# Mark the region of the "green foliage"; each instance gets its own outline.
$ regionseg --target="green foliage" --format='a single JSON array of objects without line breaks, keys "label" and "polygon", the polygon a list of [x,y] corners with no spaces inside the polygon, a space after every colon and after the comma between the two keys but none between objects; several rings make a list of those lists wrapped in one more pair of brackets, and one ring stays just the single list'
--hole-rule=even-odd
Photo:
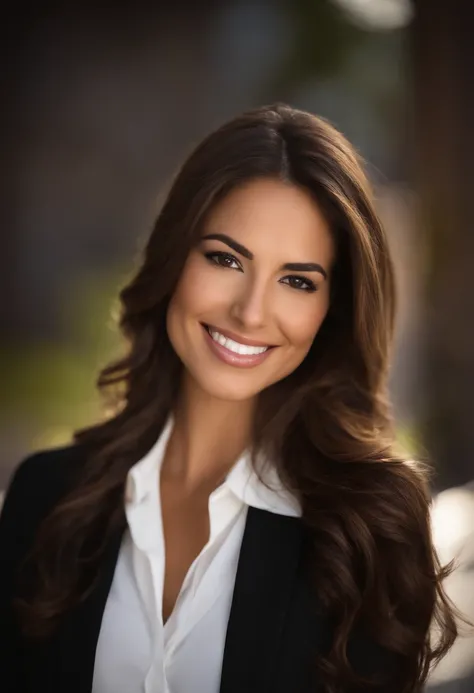
[{"label": "green foliage", "polygon": [[397,442],[404,454],[411,458],[427,462],[427,452],[423,443],[423,439],[419,425],[414,422],[410,424],[406,423],[399,423],[396,430]]},{"label": "green foliage", "polygon": [[320,78],[333,76],[345,65],[351,54],[370,34],[350,23],[340,9],[329,0],[292,0],[287,6],[288,22],[295,28],[287,51],[283,55],[282,62],[275,81],[270,89],[276,93],[284,94],[295,85],[303,83],[316,75]]},{"label": "green foliage", "polygon": [[46,444],[67,442],[75,428],[93,423],[101,414],[101,402],[95,384],[99,370],[107,363],[118,355],[121,347],[121,340],[112,315],[116,307],[116,299],[119,287],[118,271],[111,276],[102,275],[82,280],[67,291],[62,312],[61,339],[23,344],[3,344],[0,350],[0,361],[2,365],[2,387],[0,393],[0,415],[2,423],[31,431],[34,438]]}]

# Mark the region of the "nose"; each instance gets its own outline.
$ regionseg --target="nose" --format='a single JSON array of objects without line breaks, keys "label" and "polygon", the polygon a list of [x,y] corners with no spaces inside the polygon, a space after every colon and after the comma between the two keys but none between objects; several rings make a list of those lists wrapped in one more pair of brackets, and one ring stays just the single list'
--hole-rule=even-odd
[{"label": "nose", "polygon": [[268,296],[265,287],[254,282],[248,284],[234,300],[232,304],[231,311],[232,318],[236,320],[243,328],[254,329],[261,328],[266,324],[268,316]]}]

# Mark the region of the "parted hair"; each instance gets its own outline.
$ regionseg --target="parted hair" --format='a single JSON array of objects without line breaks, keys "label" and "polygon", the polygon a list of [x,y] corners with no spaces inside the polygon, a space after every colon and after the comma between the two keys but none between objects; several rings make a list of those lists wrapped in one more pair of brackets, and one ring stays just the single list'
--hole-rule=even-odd
[{"label": "parted hair", "polygon": [[295,371],[260,394],[254,422],[253,448],[270,454],[285,484],[300,497],[307,534],[311,584],[335,625],[331,649],[319,657],[318,664],[327,692],[352,690],[360,684],[347,656],[350,633],[361,624],[381,648],[393,653],[397,660],[398,691],[419,691],[431,667],[448,651],[457,634],[453,611],[442,586],[449,569],[439,565],[430,531],[430,496],[427,471],[423,465],[407,459],[397,450],[387,385],[394,328],[395,293],[393,268],[385,234],[374,207],[373,194],[359,156],[341,133],[323,119],[280,103],[252,110],[222,125],[199,143],[176,174],[131,281],[122,289],[120,324],[126,346],[123,357],[102,370],[97,381],[99,389],[117,396],[120,403],[113,415],[75,434],[75,444],[84,447],[86,461],[79,478],[42,524],[31,558],[37,575],[31,595],[19,605],[24,631],[34,637],[44,637],[56,627],[60,618],[92,588],[109,537],[125,524],[123,496],[127,472],[154,444],[175,404],[183,367],[170,342],[166,328],[166,311],[189,253],[214,205],[237,186],[262,177],[279,179],[309,191],[327,219],[335,241],[336,259],[332,273],[330,309],[304,361]]}]

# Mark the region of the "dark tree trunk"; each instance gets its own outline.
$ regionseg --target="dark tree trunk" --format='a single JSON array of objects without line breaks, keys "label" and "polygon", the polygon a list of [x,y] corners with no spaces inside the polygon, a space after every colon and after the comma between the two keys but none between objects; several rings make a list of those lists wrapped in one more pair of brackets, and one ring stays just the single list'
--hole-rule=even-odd
[{"label": "dark tree trunk", "polygon": [[473,7],[469,0],[416,0],[416,15],[412,30],[414,118],[413,141],[415,181],[420,197],[420,229],[426,236],[426,332],[424,441],[437,471],[437,483],[440,488],[461,484],[474,478],[474,159],[474,101],[472,25]]}]

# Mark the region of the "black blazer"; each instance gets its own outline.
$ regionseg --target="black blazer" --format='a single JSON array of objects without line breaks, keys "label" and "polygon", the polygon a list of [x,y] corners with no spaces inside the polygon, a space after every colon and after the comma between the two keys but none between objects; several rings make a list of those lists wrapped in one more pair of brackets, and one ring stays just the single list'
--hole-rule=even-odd
[{"label": "black blazer", "polygon": [[[323,691],[314,670],[315,654],[329,648],[332,630],[330,622],[318,605],[306,581],[302,565],[306,535],[300,520],[250,508],[241,549],[225,645],[220,693],[314,693]],[[84,457],[79,447],[70,447],[39,453],[27,458],[16,470],[6,495],[0,519],[0,690],[4,693],[91,693],[95,654],[103,613],[114,572],[122,537],[120,532],[110,542],[103,559],[102,576],[97,587],[84,602],[66,617],[54,637],[44,644],[26,645],[13,618],[12,599],[17,593],[15,574],[19,564],[31,546],[39,523],[52,507],[66,492]],[[349,656],[357,670],[364,675],[385,673],[391,682],[379,689],[386,693],[399,693],[390,673],[392,660],[359,633],[351,638]]]}]

